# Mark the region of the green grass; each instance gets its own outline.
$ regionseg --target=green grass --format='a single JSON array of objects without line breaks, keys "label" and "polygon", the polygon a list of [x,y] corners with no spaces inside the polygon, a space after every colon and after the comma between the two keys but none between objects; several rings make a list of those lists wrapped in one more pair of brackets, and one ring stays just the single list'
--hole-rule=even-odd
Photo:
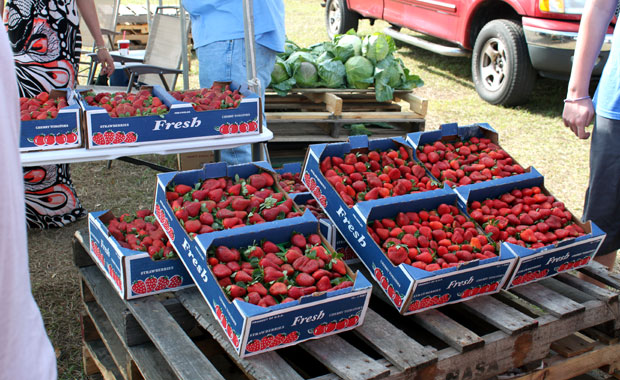
[{"label": "green grass", "polygon": [[[561,115],[566,82],[539,79],[529,102],[520,107],[506,108],[490,105],[481,100],[475,92],[471,80],[469,59],[444,57],[420,49],[404,46],[397,52],[412,72],[421,76],[426,85],[415,90],[416,94],[428,100],[429,107],[426,117],[426,130],[437,129],[441,124],[456,122],[463,125],[485,121],[498,131],[501,145],[523,166],[533,166],[545,176],[545,186],[576,215],[581,215],[583,198],[587,186],[589,141],[580,141],[562,124]],[[82,310],[77,272],[72,262],[71,241],[74,231],[88,227],[85,219],[65,228],[49,231],[30,231],[29,236],[30,263],[34,295],[41,309],[47,330],[58,353],[59,374],[61,379],[81,379],[81,343],[79,317]],[[110,170],[106,166],[106,162],[72,164],[73,180],[81,200],[88,212],[110,209],[117,213],[152,207],[156,171],[115,160]],[[287,37],[303,47],[326,40],[324,13],[320,0],[285,0]],[[386,24],[378,21],[373,27],[367,20],[360,23],[360,34],[383,30]],[[174,166],[176,157],[152,155],[145,158],[169,166]],[[191,63],[190,88],[198,87],[197,63],[194,58]],[[133,0],[126,3],[145,4],[137,0]]]}]

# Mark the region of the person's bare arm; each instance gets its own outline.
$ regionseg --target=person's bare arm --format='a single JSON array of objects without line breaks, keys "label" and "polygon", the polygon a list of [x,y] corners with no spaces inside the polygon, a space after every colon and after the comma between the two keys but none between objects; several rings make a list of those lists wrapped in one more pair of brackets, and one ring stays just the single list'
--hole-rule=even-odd
[{"label": "person's bare arm", "polygon": [[95,7],[94,0],[77,0],[78,9],[84,21],[95,41],[96,46],[98,47],[97,52],[97,56],[102,65],[102,72],[109,76],[114,72],[114,62],[108,51],[105,47],[105,42],[102,35],[98,18]]},{"label": "person's bare arm", "polygon": [[581,139],[587,139],[591,133],[585,131],[586,126],[590,124],[594,115],[594,108],[588,93],[592,70],[596,59],[601,49],[604,37],[615,10],[617,0],[590,0],[587,4],[581,21],[567,93],[567,101],[564,107],[563,116],[564,124],[568,127]]}]

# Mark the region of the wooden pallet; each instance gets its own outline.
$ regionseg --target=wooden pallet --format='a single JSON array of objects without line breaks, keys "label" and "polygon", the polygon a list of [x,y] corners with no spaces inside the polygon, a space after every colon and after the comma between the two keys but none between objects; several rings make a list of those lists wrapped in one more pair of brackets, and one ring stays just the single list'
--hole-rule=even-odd
[{"label": "wooden pallet", "polygon": [[[301,141],[311,143],[344,141],[350,136],[345,126],[358,123],[388,123],[396,129],[370,128],[374,137],[382,137],[402,135],[412,132],[423,130],[428,105],[426,100],[417,96],[411,91],[395,91],[394,101],[386,102],[376,102],[374,90],[340,89],[295,89],[284,98],[269,89],[265,96],[265,113],[268,126],[274,133],[273,143],[287,143]],[[405,104],[409,109],[402,109]]]},{"label": "wooden pallet", "polygon": [[[598,288],[568,273],[493,296],[487,296],[405,317],[381,300],[382,291],[373,295],[364,324],[355,330],[244,359],[239,359],[198,291],[189,289],[159,297],[153,296],[126,302],[120,299],[86,252],[82,233],[77,232],[74,241],[74,256],[81,278],[81,289],[86,312],[83,318],[84,362],[85,373],[96,373],[106,379],[321,379],[488,379],[521,368],[546,367],[519,376],[523,379],[567,379],[600,367],[613,374],[620,366],[620,312],[617,292],[620,288],[620,279],[605,274],[597,268],[586,270],[607,282],[615,291]],[[577,345],[575,338],[584,342]]]}]

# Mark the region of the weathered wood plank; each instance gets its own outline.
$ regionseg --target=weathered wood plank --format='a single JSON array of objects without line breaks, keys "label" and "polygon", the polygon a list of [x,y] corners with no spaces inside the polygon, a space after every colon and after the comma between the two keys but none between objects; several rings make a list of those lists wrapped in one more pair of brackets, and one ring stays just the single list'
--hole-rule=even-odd
[{"label": "weathered wood plank", "polygon": [[[107,319],[104,312],[101,309],[95,302],[89,302],[84,304],[86,310],[94,327],[98,333],[107,349],[107,351],[124,378],[129,378],[127,371],[131,359],[127,350],[115,332],[112,326]],[[89,328],[88,324],[85,328]]]},{"label": "weathered wood plank", "polygon": [[585,308],[584,306],[546,287],[539,283],[532,283],[526,285],[513,288],[510,291],[525,299],[529,302],[542,308],[558,318],[562,318],[582,312]]},{"label": "weathered wood plank", "polygon": [[556,275],[556,277],[547,278],[538,282],[540,284],[551,290],[564,296],[569,298],[578,303],[583,303],[597,298],[576,288],[566,283],[559,280]]},{"label": "weathered wood plank", "polygon": [[303,378],[274,351],[243,359],[239,357],[218,323],[213,316],[211,311],[202,296],[197,289],[187,289],[176,292],[176,296],[187,309],[197,320],[202,327],[209,332],[228,354],[233,361],[250,377],[256,379],[266,379],[299,380]]},{"label": "weathered wood plank", "polygon": [[[123,376],[115,364],[102,341],[90,341],[88,342],[83,342],[84,348],[87,352],[88,358],[94,363],[105,380],[122,380]],[[93,371],[92,363],[88,363],[87,359],[88,370]]]},{"label": "weathered wood plank", "polygon": [[[128,374],[128,379],[141,379],[134,375],[135,371],[134,364],[144,378],[155,380],[166,380],[174,378],[174,375],[159,351],[148,339],[146,342],[138,345],[128,346],[122,345],[131,358],[125,365],[129,365]],[[98,330],[103,336],[104,341],[110,342],[116,339],[120,341],[120,336],[119,331],[125,331],[121,326],[115,326],[108,317],[110,315],[116,315],[125,310],[124,303],[119,304],[124,308],[121,310],[105,310],[97,302],[89,302],[85,306],[95,326],[99,326]],[[106,287],[112,287],[105,281]],[[118,298],[115,293],[111,290],[114,296]],[[100,272],[99,276],[104,277]]]},{"label": "weathered wood plank", "polygon": [[345,123],[359,122],[361,120],[368,122],[382,122],[398,120],[422,120],[425,118],[421,115],[413,112],[359,112],[355,113],[351,112],[342,112],[338,118],[334,117],[331,112],[267,112],[265,113],[268,123],[276,120],[297,121],[335,120]]},{"label": "weathered wood plank", "polygon": [[406,93],[404,94],[395,94],[395,98],[396,100],[400,99],[406,102],[408,102],[411,110],[412,111],[422,116],[426,116],[428,107],[428,101],[417,96],[411,93]]},{"label": "weathered wood plank", "polygon": [[589,265],[585,267],[578,269],[579,271],[596,280],[601,282],[606,285],[616,289],[616,290],[620,291],[620,280],[614,277],[610,276],[610,274],[606,267],[592,260]]},{"label": "weathered wood plank", "polygon": [[325,104],[327,111],[332,113],[334,115],[340,115],[342,111],[343,105],[343,99],[335,94],[331,93],[306,93],[305,96],[312,100],[312,101],[316,103],[321,102]]},{"label": "weathered wood plank", "polygon": [[369,357],[337,335],[333,335],[304,342],[299,345],[333,372],[344,379],[349,379],[353,380],[362,379],[380,379],[388,376],[390,372],[388,368]]},{"label": "weathered wood plank", "polygon": [[410,318],[423,327],[428,331],[461,352],[471,350],[480,347],[484,345],[484,340],[472,331],[466,328],[457,322],[447,316],[437,309],[433,309],[424,312],[412,315]]},{"label": "weathered wood plank", "polygon": [[223,377],[212,364],[200,351],[161,303],[151,296],[126,302],[128,306],[134,316],[168,363],[175,374],[181,379],[223,379]]},{"label": "weathered wood plank", "polygon": [[95,263],[92,258],[87,251],[89,246],[88,233],[87,229],[82,231],[76,231],[72,239],[72,248],[73,258],[74,264],[78,267],[82,267],[92,265],[96,264]]},{"label": "weathered wood plank", "polygon": [[608,364],[615,364],[617,369],[620,364],[620,344],[609,346],[597,346],[596,349],[578,356],[572,360],[559,360],[547,364],[544,369],[539,370],[517,378],[512,380],[537,380],[541,379],[550,380],[562,380],[572,378]]},{"label": "weathered wood plank", "polygon": [[522,313],[489,296],[481,296],[460,304],[470,312],[476,315],[483,320],[508,334],[513,335],[520,333],[527,330],[534,329],[538,325],[537,321]]},{"label": "weathered wood plank", "polygon": [[358,335],[369,345],[395,365],[399,371],[407,372],[413,369],[429,365],[437,361],[437,357],[434,351],[418,343],[386,320],[373,310],[368,308],[364,319],[364,323],[352,332]]},{"label": "weathered wood plank", "polygon": [[595,345],[595,341],[579,333],[575,333],[563,338],[558,340],[552,343],[550,347],[559,354],[564,357],[567,358],[573,357],[584,353],[589,351],[593,349]]},{"label": "weathered wood plank", "polygon": [[120,338],[129,346],[140,344],[149,341],[149,337],[144,332],[133,316],[129,311],[125,303],[112,288],[108,281],[103,275],[97,266],[84,267],[79,269],[81,275],[88,285],[88,288],[111,322]]},{"label": "weathered wood plank", "polygon": [[556,279],[565,283],[583,292],[588,294],[597,299],[609,303],[614,302],[618,302],[618,293],[616,293],[606,289],[604,289],[591,283],[584,281],[576,276],[566,273],[555,276]]}]

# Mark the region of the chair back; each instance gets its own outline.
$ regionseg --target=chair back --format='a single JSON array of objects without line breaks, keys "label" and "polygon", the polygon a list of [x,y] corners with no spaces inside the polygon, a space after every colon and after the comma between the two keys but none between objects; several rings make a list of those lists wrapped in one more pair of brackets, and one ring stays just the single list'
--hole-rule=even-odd
[{"label": "chair back", "polygon": [[[94,2],[100,26],[102,32],[106,30],[114,32],[116,29],[120,0],[96,0]],[[94,40],[83,18],[80,15],[80,30],[82,38],[82,46],[88,50],[90,50],[94,45]],[[113,44],[113,38],[104,33],[104,40],[108,48],[112,50],[116,48],[109,45]]]},{"label": "chair back", "polygon": [[[181,30],[181,18],[177,16],[156,12],[153,16],[150,27],[148,39],[144,57],[144,64],[176,69],[180,68],[182,60],[182,44],[187,44],[188,32],[187,25],[184,31]],[[144,74],[140,76],[140,81],[149,84],[163,85],[161,80],[157,74]],[[176,74],[165,74],[164,77],[171,89],[174,89],[178,75]]]}]

